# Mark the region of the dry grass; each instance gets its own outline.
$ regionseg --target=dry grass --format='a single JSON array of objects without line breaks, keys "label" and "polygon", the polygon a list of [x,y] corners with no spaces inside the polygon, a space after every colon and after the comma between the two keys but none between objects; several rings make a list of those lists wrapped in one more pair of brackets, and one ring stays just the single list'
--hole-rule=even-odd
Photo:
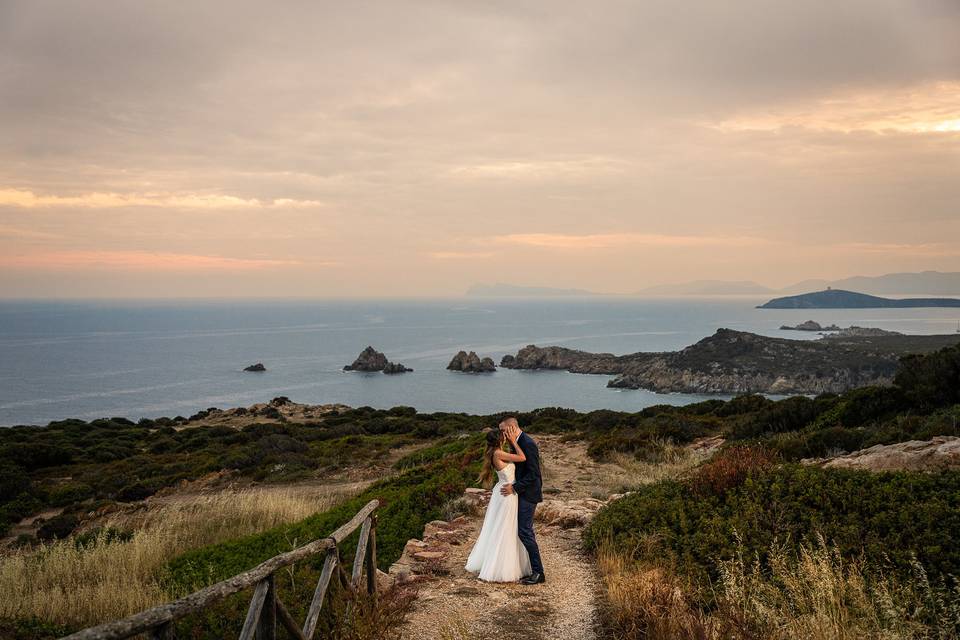
[{"label": "dry grass", "polygon": [[695,451],[688,447],[678,446],[670,440],[658,440],[655,449],[641,460],[631,454],[620,452],[611,452],[607,457],[609,464],[600,465],[593,473],[591,481],[596,487],[597,497],[605,498],[611,493],[627,491],[642,485],[651,484],[666,479],[679,477],[691,471],[711,456],[713,452]]},{"label": "dry grass", "polygon": [[949,593],[932,589],[919,565],[913,580],[906,582],[882,578],[858,561],[845,562],[836,550],[822,543],[803,547],[797,555],[777,548],[765,567],[740,557],[721,565],[721,581],[713,588],[718,606],[708,611],[697,596],[697,589],[666,568],[653,565],[646,566],[602,548],[598,556],[605,592],[605,618],[612,634],[619,638],[719,640],[723,638],[794,640],[821,640],[955,638],[960,622],[960,590]]},{"label": "dry grass", "polygon": [[66,625],[86,625],[124,616],[169,600],[172,596],[158,571],[169,559],[189,549],[265,530],[277,525],[302,519],[339,501],[345,495],[318,488],[287,487],[256,490],[227,491],[169,503],[143,512],[134,521],[127,517],[106,522],[105,527],[118,527],[135,530],[131,540],[109,542],[103,533],[92,543],[80,547],[69,539],[0,557],[0,618],[35,618]]}]

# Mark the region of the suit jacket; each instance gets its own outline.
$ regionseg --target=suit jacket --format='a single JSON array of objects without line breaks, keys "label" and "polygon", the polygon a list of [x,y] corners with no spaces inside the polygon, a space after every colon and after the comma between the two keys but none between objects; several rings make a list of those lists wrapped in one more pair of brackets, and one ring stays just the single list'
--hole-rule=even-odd
[{"label": "suit jacket", "polygon": [[542,502],[542,481],[540,456],[538,446],[530,436],[523,432],[519,438],[517,444],[526,456],[526,461],[517,464],[515,481],[513,487],[518,496],[527,501],[535,504]]}]

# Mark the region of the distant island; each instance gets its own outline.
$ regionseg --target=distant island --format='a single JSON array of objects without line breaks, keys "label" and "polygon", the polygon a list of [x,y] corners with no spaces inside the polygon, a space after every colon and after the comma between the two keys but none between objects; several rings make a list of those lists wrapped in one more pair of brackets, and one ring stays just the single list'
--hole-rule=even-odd
[{"label": "distant island", "polygon": [[494,284],[475,284],[467,290],[466,295],[476,297],[556,297],[579,296],[593,296],[601,294],[586,290],[570,288],[559,288],[517,285],[502,283]]},{"label": "distant island", "polygon": [[772,299],[766,303],[757,307],[761,309],[842,309],[885,308],[960,307],[960,299],[948,298],[916,298],[896,299],[886,298],[845,290],[828,288],[826,290]]}]

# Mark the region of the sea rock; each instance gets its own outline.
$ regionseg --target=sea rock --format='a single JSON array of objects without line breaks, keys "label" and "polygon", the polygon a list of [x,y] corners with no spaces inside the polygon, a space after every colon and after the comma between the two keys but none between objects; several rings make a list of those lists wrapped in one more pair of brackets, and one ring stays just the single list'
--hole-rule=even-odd
[{"label": "sea rock", "polygon": [[396,374],[408,372],[412,372],[413,370],[400,363],[387,362],[382,371],[385,374]]},{"label": "sea rock", "polygon": [[472,373],[492,372],[496,370],[496,365],[492,359],[488,357],[480,358],[474,351],[466,352],[461,349],[453,358],[447,367],[448,370],[458,371]]},{"label": "sea rock", "polygon": [[821,331],[839,331],[841,328],[834,324],[825,327],[812,320],[808,320],[794,326],[783,325],[779,328],[782,330],[791,330],[816,332]]},{"label": "sea rock", "polygon": [[262,363],[258,362],[258,363],[250,365],[244,368],[243,371],[248,372],[266,372],[266,367]]},{"label": "sea rock", "polygon": [[836,468],[859,469],[873,471],[890,471],[899,470],[932,472],[960,468],[960,437],[948,436],[940,436],[924,441],[909,441],[886,445],[878,445],[847,454],[825,459],[808,459],[801,461],[805,464],[814,464],[828,468]]},{"label": "sea rock", "polygon": [[389,362],[384,354],[376,350],[371,346],[367,346],[358,356],[352,364],[344,366],[344,371],[355,371],[370,372],[383,371],[389,363]]}]

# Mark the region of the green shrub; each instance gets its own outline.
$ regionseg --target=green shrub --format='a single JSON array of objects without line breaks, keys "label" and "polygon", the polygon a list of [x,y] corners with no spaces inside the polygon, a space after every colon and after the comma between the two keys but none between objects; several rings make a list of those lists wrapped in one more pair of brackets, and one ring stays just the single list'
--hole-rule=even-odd
[{"label": "green shrub", "polygon": [[657,541],[651,554],[662,554],[693,577],[716,579],[716,561],[733,559],[738,537],[749,554],[757,553],[763,560],[776,542],[796,547],[820,533],[848,558],[862,554],[870,561],[908,577],[914,557],[919,560],[935,580],[960,573],[960,472],[929,474],[901,472],[885,473],[831,469],[788,464],[746,478],[740,486],[723,493],[698,493],[687,482],[667,481],[644,487],[602,509],[585,533],[585,541],[591,549],[608,540],[622,553],[632,554],[639,549],[649,549],[649,540]]},{"label": "green shrub", "polygon": [[925,355],[912,355],[902,358],[894,382],[900,388],[913,405],[922,411],[929,412],[941,407],[960,403],[960,344]]}]

